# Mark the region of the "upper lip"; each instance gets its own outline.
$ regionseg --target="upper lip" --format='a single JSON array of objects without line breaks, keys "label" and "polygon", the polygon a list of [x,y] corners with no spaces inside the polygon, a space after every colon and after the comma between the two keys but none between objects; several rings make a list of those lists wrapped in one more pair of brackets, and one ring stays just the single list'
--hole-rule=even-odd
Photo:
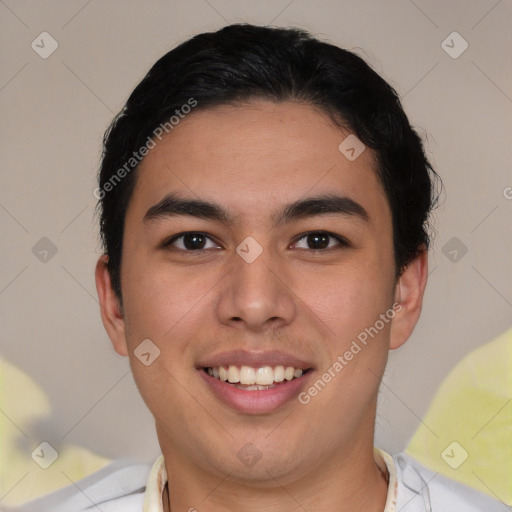
[{"label": "upper lip", "polygon": [[257,368],[265,366],[290,366],[295,368],[304,370],[313,368],[312,364],[296,356],[280,351],[271,350],[273,351],[258,352],[242,350],[235,350],[233,351],[223,352],[210,356],[200,360],[197,365],[198,368],[212,368],[231,365],[240,366],[247,366]]}]

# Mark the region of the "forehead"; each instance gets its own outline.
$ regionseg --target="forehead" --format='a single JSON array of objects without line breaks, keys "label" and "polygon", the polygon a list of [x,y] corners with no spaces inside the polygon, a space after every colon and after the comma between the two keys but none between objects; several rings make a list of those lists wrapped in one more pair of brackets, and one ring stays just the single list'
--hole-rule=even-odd
[{"label": "forehead", "polygon": [[350,160],[338,147],[350,134],[349,130],[340,128],[324,113],[308,104],[286,102],[255,101],[240,105],[229,105],[201,110],[200,104],[151,150],[141,163],[137,171],[137,180],[129,211],[139,210],[138,217],[171,192],[191,198],[199,198],[223,204],[240,218],[268,219],[279,205],[309,196],[337,193],[364,204],[371,217],[389,216],[388,204],[376,172],[373,152],[368,147],[354,160]]}]

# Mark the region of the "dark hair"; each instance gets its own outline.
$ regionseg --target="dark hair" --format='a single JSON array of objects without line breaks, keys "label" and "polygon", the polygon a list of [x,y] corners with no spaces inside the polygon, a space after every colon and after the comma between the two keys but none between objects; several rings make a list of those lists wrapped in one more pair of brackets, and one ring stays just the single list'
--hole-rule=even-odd
[{"label": "dark hair", "polygon": [[349,129],[367,146],[373,149],[377,157],[377,173],[387,196],[392,214],[395,263],[397,276],[422,248],[429,247],[428,216],[436,201],[434,182],[438,177],[426,158],[420,138],[410,125],[394,89],[354,53],[318,40],[303,30],[257,26],[246,24],[233,24],[215,32],[199,34],[176,47],[158,60],[131,94],[124,108],[112,122],[104,136],[102,161],[99,176],[99,187],[94,193],[99,200],[101,236],[114,290],[121,301],[121,279],[120,272],[125,215],[136,181],[136,169],[144,147],[150,145],[159,131],[172,129],[173,121],[190,104],[200,109],[259,98],[275,101],[300,101],[319,107],[339,125]]}]

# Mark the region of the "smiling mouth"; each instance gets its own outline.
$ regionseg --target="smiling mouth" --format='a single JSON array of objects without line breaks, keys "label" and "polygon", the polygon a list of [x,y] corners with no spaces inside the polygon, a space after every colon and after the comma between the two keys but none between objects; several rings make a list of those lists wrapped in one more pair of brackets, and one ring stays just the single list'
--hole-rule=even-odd
[{"label": "smiling mouth", "polygon": [[256,368],[248,366],[227,365],[229,366],[208,367],[202,368],[209,376],[243,390],[248,391],[258,391],[271,389],[283,384],[300,378],[311,370],[280,365],[274,366],[264,366]]}]

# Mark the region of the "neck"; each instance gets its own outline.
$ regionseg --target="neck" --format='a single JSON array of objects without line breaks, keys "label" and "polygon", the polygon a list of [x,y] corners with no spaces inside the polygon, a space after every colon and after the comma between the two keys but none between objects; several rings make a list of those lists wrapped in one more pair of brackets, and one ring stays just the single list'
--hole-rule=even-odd
[{"label": "neck", "polygon": [[287,474],[281,474],[277,477],[269,471],[267,480],[248,480],[232,475],[222,475],[204,468],[189,467],[186,461],[176,457],[176,451],[165,458],[169,481],[163,493],[164,511],[169,512],[177,510],[199,510],[203,512],[230,512],[234,510],[243,510],[249,512],[264,510],[271,512],[296,512],[307,510],[330,510],[338,512],[352,512],[356,510],[364,510],[368,512],[383,512],[387,496],[387,475],[376,463],[372,445],[363,447],[356,445],[344,453],[333,455],[328,461],[324,460],[316,464],[311,464],[307,472],[292,471]]}]

